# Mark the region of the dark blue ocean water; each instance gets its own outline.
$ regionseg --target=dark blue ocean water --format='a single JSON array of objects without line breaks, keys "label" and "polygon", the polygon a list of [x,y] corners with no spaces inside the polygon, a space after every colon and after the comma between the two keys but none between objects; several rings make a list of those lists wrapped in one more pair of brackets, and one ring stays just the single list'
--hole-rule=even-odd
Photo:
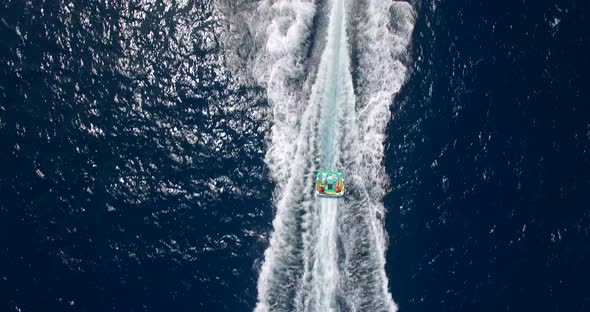
[{"label": "dark blue ocean water", "polygon": [[0,215],[0,311],[246,311],[254,306],[257,273],[254,262],[263,253],[272,215],[271,193],[263,162],[266,121],[260,117],[267,104],[260,90],[236,86],[225,73],[213,32],[212,4],[205,2],[150,4],[143,1],[3,1],[0,8]]},{"label": "dark blue ocean water", "polygon": [[[235,83],[225,65],[218,35],[224,29],[211,1],[37,1],[3,0],[0,9],[0,311],[249,311],[255,306],[257,274],[273,219],[272,190],[264,160],[270,113],[264,90]],[[590,192],[590,83],[589,4],[582,1],[544,1],[482,2],[460,0],[416,3],[417,21],[410,54],[412,74],[396,100],[386,142],[385,164],[393,186],[386,200],[389,241],[387,271],[391,292],[401,311],[590,311],[590,214],[588,196]]]},{"label": "dark blue ocean water", "polygon": [[387,227],[390,237],[387,266],[392,292],[402,311],[590,311],[590,287],[587,281],[590,274],[590,95],[588,87],[590,80],[589,3],[580,1],[445,1],[420,5],[413,43],[414,73],[397,99],[389,129],[386,164],[394,188],[386,200],[388,209]]}]

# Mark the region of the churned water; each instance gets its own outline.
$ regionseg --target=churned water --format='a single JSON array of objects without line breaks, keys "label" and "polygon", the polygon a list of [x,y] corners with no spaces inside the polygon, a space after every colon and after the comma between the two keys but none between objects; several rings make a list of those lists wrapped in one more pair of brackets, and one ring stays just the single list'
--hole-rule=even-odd
[{"label": "churned water", "polygon": [[[4,1],[0,3],[0,280],[0,311],[481,311],[587,311],[590,307],[590,289],[586,282],[590,264],[590,125],[588,3],[581,1],[359,1],[355,0],[167,1]],[[312,192],[316,171],[333,169],[346,173],[347,196],[343,199],[316,200]]]}]

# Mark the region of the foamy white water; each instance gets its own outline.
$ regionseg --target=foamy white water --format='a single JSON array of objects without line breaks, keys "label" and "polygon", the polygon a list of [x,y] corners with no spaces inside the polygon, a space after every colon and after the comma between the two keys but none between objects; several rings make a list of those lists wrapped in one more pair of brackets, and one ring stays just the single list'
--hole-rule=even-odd
[{"label": "foamy white water", "polygon": [[[388,179],[383,168],[384,132],[390,117],[390,105],[407,77],[406,54],[414,24],[414,11],[408,3],[378,0],[368,1],[332,0],[318,7],[313,1],[261,1],[254,10],[234,13],[248,30],[242,39],[250,49],[240,71],[243,76],[251,75],[257,83],[265,86],[273,114],[273,121],[266,160],[277,186],[275,201],[276,211],[272,232],[259,277],[257,311],[396,311],[397,307],[388,289],[388,280],[384,269],[385,263],[386,236],[383,226],[384,207],[381,201],[388,189]],[[315,173],[320,170],[340,170],[346,174],[347,193],[344,199],[316,199],[313,193]],[[350,53],[355,52],[358,62],[357,68],[351,68]],[[357,79],[357,90],[353,88],[352,71]]]},{"label": "foamy white water", "polygon": [[338,228],[337,223],[338,203],[339,199],[329,198],[320,198],[316,207],[318,215],[319,222],[318,236],[314,250],[315,254],[313,267],[312,292],[307,310],[318,311],[339,311],[336,301],[336,293],[338,288],[339,272],[338,264],[337,235]]}]

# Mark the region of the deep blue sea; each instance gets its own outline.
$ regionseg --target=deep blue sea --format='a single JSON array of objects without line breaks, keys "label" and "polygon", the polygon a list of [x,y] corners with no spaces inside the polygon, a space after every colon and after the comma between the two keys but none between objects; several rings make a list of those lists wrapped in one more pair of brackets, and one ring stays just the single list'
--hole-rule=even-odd
[{"label": "deep blue sea", "polygon": [[[259,5],[256,1],[179,0],[175,1],[136,0],[128,1],[0,0],[0,311],[252,311],[257,303],[258,278],[273,228],[277,187],[266,160],[274,112],[264,86],[244,82],[227,63],[228,47],[222,43],[224,32],[232,28],[222,12]],[[408,77],[393,101],[384,143],[384,167],[390,184],[384,199],[387,246],[385,267],[389,291],[401,311],[590,311],[590,1],[493,1],[445,0],[411,2],[416,17],[407,56]],[[313,56],[327,32],[318,30],[305,39]],[[353,43],[352,77],[363,70],[355,60]],[[355,93],[362,94],[363,84],[355,80]],[[235,46],[238,55],[250,53],[242,46]],[[350,35],[352,42],[362,36],[361,32]]]}]

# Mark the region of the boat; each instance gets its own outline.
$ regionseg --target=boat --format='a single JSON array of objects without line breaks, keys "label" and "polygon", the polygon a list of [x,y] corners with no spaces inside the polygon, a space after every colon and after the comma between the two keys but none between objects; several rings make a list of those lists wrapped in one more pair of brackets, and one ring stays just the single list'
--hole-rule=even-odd
[{"label": "boat", "polygon": [[328,171],[322,171],[316,174],[316,183],[315,188],[317,196],[326,197],[342,197],[344,194],[344,181],[342,172]]}]

